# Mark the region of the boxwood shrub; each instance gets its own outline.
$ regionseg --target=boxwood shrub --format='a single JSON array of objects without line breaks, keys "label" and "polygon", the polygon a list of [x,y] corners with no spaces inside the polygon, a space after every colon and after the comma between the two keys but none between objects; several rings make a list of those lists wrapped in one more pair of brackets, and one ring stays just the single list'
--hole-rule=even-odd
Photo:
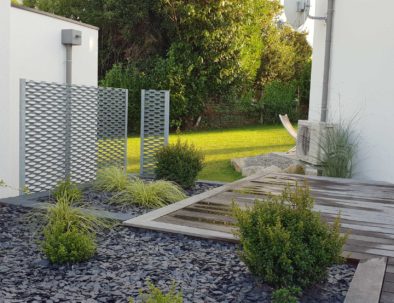
[{"label": "boxwood shrub", "polygon": [[242,246],[241,257],[251,272],[259,278],[275,287],[299,287],[303,288],[319,281],[325,276],[328,267],[341,261],[341,250],[347,237],[340,235],[339,215],[332,226],[326,223],[321,218],[320,214],[312,211],[314,201],[306,184],[300,187],[297,183],[293,189],[288,186],[279,197],[269,197],[263,201],[256,201],[252,208],[242,209],[234,203],[234,213],[239,229],[238,235]]},{"label": "boxwood shrub", "polygon": [[176,144],[164,146],[156,153],[156,165],[155,172],[157,178],[175,182],[184,188],[189,188],[194,185],[198,174],[203,167],[204,156],[201,151],[196,148],[193,144],[189,144],[186,142],[182,143],[179,139]]},{"label": "boxwood shrub", "polygon": [[42,248],[49,261],[57,264],[81,262],[87,260],[93,256],[96,250],[96,231],[105,227],[105,223],[92,215],[83,213],[81,209],[72,206],[69,200],[63,197],[58,200],[55,204],[49,207],[45,217],[46,224],[43,228],[43,234],[44,238],[42,242]]}]

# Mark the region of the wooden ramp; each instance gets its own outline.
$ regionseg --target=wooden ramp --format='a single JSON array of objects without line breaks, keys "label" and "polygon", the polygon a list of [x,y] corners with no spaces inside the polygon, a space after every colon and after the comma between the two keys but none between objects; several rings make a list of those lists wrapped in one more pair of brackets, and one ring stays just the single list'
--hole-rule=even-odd
[{"label": "wooden ramp", "polygon": [[287,185],[306,180],[310,187],[312,195],[316,200],[314,209],[321,213],[322,217],[329,222],[333,222],[338,214],[341,213],[341,231],[350,233],[343,251],[344,257],[358,260],[384,256],[389,257],[394,257],[394,185],[380,182],[364,182],[353,180],[283,174],[270,174],[259,176],[252,176],[190,198],[124,222],[125,225],[169,232],[180,233],[193,236],[220,240],[237,242],[234,232],[234,220],[231,215],[231,205],[233,200],[242,206],[251,206],[256,199],[263,199],[267,194],[279,195]]}]

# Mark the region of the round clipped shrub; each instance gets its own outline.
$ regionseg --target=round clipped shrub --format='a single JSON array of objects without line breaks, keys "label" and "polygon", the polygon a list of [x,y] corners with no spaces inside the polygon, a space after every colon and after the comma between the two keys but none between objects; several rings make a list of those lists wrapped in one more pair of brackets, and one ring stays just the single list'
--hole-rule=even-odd
[{"label": "round clipped shrub", "polygon": [[83,213],[79,208],[72,207],[69,201],[64,198],[60,198],[54,205],[49,207],[45,217],[47,222],[43,229],[44,238],[42,242],[42,247],[43,251],[49,260],[53,263],[61,264],[66,263],[74,263],[84,261],[92,257],[96,250],[96,242],[95,237],[97,229],[104,227],[104,223],[95,217],[91,215]]},{"label": "round clipped shrub", "polygon": [[65,221],[58,221],[47,225],[44,229],[44,234],[45,240],[43,243],[43,250],[50,262],[58,264],[69,263],[74,263],[84,261],[90,259],[94,254],[96,250],[96,245],[92,234],[79,231],[78,229],[72,226],[66,226],[69,224]]},{"label": "round clipped shrub", "polygon": [[339,229],[339,216],[333,225],[329,225],[321,219],[320,214],[312,211],[314,201],[310,194],[308,186],[295,185],[294,191],[288,186],[280,197],[270,197],[263,201],[257,201],[252,208],[242,209],[234,204],[234,213],[239,229],[238,235],[242,246],[241,256],[251,272],[258,277],[276,287],[299,287],[303,288],[319,281],[326,273],[327,267],[343,260],[340,256],[342,247],[347,237],[341,235]]},{"label": "round clipped shrub", "polygon": [[193,186],[197,178],[198,173],[202,170],[203,166],[204,157],[201,151],[196,148],[193,144],[183,143],[179,140],[174,144],[162,147],[156,154],[156,166],[155,171],[157,179],[163,179],[175,182],[184,188],[189,188]]}]

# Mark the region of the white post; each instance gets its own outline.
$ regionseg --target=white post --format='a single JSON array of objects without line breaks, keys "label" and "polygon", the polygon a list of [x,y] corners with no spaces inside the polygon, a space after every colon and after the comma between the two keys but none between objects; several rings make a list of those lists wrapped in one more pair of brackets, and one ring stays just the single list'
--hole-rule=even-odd
[{"label": "white post", "polygon": [[[11,85],[10,78],[11,74],[10,67],[10,58],[11,54],[10,49],[10,13],[11,7],[10,0],[1,0],[0,3],[0,179],[2,179],[11,186],[18,187],[18,171],[18,167],[13,167],[13,162],[9,160],[13,157],[12,153],[11,138],[12,134],[10,131],[10,126],[12,122],[10,118],[10,113],[12,104],[10,95]],[[18,194],[18,192],[3,188],[0,188],[0,198]]]}]

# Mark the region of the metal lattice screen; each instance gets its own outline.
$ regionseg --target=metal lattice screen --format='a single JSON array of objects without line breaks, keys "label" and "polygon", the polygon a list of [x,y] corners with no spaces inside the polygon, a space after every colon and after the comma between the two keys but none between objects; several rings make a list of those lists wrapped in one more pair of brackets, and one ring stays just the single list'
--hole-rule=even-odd
[{"label": "metal lattice screen", "polygon": [[71,180],[78,183],[88,182],[94,180],[97,170],[101,167],[110,165],[127,166],[127,90],[88,86],[81,86],[21,80],[21,119],[20,182],[21,188],[26,185],[31,192],[45,191],[54,187],[58,181],[70,176]]},{"label": "metal lattice screen", "polygon": [[141,146],[140,169],[140,175],[146,177],[154,177],[155,162],[154,155],[159,148],[168,144],[169,130],[169,91],[161,90],[141,90]]}]

